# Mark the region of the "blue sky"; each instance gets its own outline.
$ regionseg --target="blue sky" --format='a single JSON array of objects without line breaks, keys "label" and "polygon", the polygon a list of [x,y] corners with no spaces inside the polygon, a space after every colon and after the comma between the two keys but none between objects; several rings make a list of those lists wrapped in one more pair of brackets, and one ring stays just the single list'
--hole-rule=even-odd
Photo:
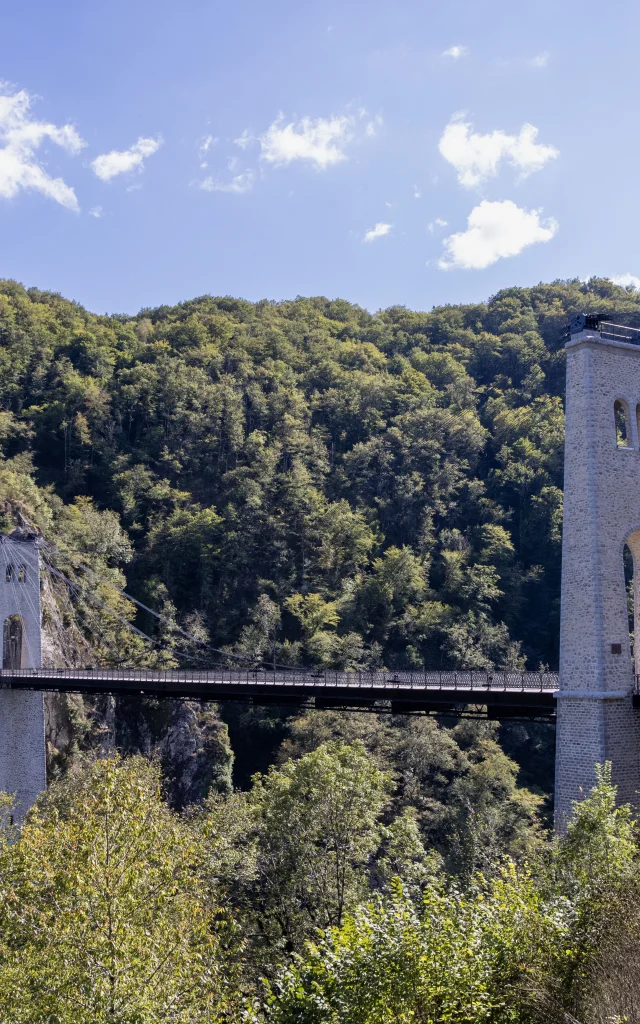
[{"label": "blue sky", "polygon": [[540,0],[534,5],[492,0],[295,2],[286,0],[82,2],[3,4],[0,54],[0,275],[65,294],[96,312],[126,312],[208,293],[278,299],[307,294],[344,297],[374,310],[398,303],[425,310],[435,304],[482,300],[503,287],[595,274],[640,283],[640,212],[635,200],[639,155],[637,52],[640,7],[629,0],[617,0],[610,15],[592,0]]}]

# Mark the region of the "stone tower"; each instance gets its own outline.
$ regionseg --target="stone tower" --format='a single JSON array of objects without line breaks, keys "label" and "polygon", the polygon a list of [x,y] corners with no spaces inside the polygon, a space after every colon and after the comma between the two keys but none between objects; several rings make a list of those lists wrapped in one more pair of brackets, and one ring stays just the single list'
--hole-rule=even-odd
[{"label": "stone tower", "polygon": [[[2,668],[41,668],[41,629],[39,557],[37,537],[28,531],[17,530],[9,536],[0,535],[0,622],[2,626]],[[0,689],[0,790],[16,795],[15,815],[21,818],[46,786],[46,760],[43,695],[36,691]]]},{"label": "stone tower", "polygon": [[556,779],[556,824],[561,830],[571,810],[571,801],[586,795],[594,782],[594,764],[611,760],[620,800],[638,803],[640,788],[640,711],[633,708],[634,670],[631,653],[623,561],[625,542],[633,554],[635,594],[636,675],[640,670],[640,449],[638,425],[640,414],[640,345],[623,340],[640,334],[600,323],[598,318],[575,317],[566,349],[567,365],[565,463],[560,656],[560,688],[558,701]]}]

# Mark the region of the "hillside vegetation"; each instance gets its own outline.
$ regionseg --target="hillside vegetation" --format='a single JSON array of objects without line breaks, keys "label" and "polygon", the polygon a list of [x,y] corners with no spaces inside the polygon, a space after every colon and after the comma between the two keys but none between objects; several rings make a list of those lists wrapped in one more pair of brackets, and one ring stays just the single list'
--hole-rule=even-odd
[{"label": "hillside vegetation", "polygon": [[11,822],[9,801],[0,803],[0,1010],[2,1019],[17,1024],[193,1024],[197,1021],[212,1024],[445,1024],[621,1024],[639,1019],[638,938],[640,931],[640,853],[637,824],[628,806],[617,808],[608,765],[599,769],[597,787],[576,807],[565,838],[552,842],[534,838],[514,859],[499,853],[483,872],[450,878],[436,854],[422,846],[412,815],[390,808],[392,777],[367,756],[361,744],[328,743],[255,779],[251,791],[209,801],[187,814],[178,814],[164,803],[158,767],[139,757],[100,759],[76,768],[41,797],[18,834]]},{"label": "hillside vegetation", "polygon": [[132,591],[154,606],[171,605],[181,624],[199,628],[215,644],[283,662],[333,666],[460,667],[557,665],[559,551],[561,518],[564,359],[561,333],[569,315],[580,310],[604,312],[626,323],[640,323],[640,295],[594,279],[502,291],[486,304],[442,307],[425,314],[395,307],[374,315],[344,301],[312,298],[274,304],[205,296],[173,307],[144,310],[135,318],[94,315],[60,297],[6,281],[0,285],[0,437],[6,529],[17,501],[53,540],[66,530],[69,550],[100,550],[110,567],[125,566]]},{"label": "hillside vegetation", "polygon": [[[373,315],[346,302],[315,298],[275,304],[206,297],[129,316],[96,316],[57,295],[0,282],[0,530],[33,523],[42,533],[45,659],[51,664],[199,665],[217,659],[203,644],[247,660],[339,668],[557,667],[563,445],[564,326],[573,312],[592,311],[640,327],[640,294],[594,279],[503,291],[485,304],[413,312],[398,307]],[[18,1022],[235,1022],[251,1024],[370,1024],[485,1021],[492,1024],[602,1023],[637,1019],[640,1000],[635,968],[640,930],[640,832],[629,807],[616,807],[610,765],[599,766],[597,787],[575,810],[565,838],[552,840],[548,829],[554,734],[549,725],[324,711],[290,715],[277,709],[59,694],[46,696],[50,784],[18,834],[8,797],[0,794],[0,1005],[2,1018]],[[164,619],[134,609],[120,591],[125,587]],[[134,618],[151,642],[127,628]]]},{"label": "hillside vegetation", "polygon": [[[204,297],[127,316],[97,316],[55,294],[0,282],[0,529],[8,530],[23,518],[39,526],[50,544],[46,558],[82,587],[73,600],[55,577],[47,582],[45,609],[49,659],[58,663],[198,664],[211,656],[176,632],[175,624],[207,643],[251,659],[340,668],[557,667],[563,447],[564,325],[575,311],[598,311],[621,322],[640,325],[640,294],[594,279],[504,290],[485,304],[449,306],[418,313],[397,306],[374,315],[345,301],[311,297],[276,303]],[[162,758],[174,770],[179,803],[229,783],[230,755],[226,733],[212,711],[179,712],[142,700],[137,710],[102,707],[101,722],[112,716],[118,747],[150,751],[163,742]],[[91,728],[85,702],[61,697],[49,728],[54,760]],[[166,623],[140,612],[138,623],[156,642],[150,646],[96,606],[88,591],[127,619],[132,608],[116,591],[125,584],[135,596],[164,614]],[[272,755],[285,734],[278,719],[230,712],[227,716],[233,740],[256,726]],[[245,781],[259,762],[260,742],[247,755]],[[193,739],[187,767],[174,768]]]}]

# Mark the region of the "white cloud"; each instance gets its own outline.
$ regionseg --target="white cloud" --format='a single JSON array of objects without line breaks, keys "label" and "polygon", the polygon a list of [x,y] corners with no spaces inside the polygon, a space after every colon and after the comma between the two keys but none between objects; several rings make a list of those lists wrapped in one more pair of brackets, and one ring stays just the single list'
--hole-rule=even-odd
[{"label": "white cloud", "polygon": [[472,125],[454,116],[445,129],[439,143],[439,152],[457,171],[460,184],[470,188],[480,185],[489,178],[497,175],[501,162],[505,160],[518,169],[524,177],[542,168],[548,161],[557,157],[560,153],[554,146],[539,144],[535,141],[539,130],[527,122],[521,129],[519,135],[509,135],[498,129],[489,134],[471,133]]},{"label": "white cloud", "polygon": [[422,198],[422,194],[419,189],[417,185],[413,185],[413,198],[416,199],[420,199]]},{"label": "white cloud", "polygon": [[378,222],[373,228],[368,230],[363,237],[363,242],[370,243],[389,234],[392,228],[391,224],[382,222]]},{"label": "white cloud", "polygon": [[218,138],[210,134],[202,137],[198,145],[198,154],[201,161],[200,165],[201,169],[207,168],[208,164],[207,160],[205,158],[214,145],[218,143]]},{"label": "white cloud", "polygon": [[103,218],[103,210],[102,206],[98,205],[89,210],[89,215],[97,219]]},{"label": "white cloud", "polygon": [[69,124],[59,127],[47,122],[35,121],[29,112],[34,97],[24,90],[9,94],[5,83],[0,83],[0,89],[5,90],[0,96],[0,156],[0,198],[13,198],[21,189],[37,191],[70,210],[76,211],[80,208],[74,190],[62,179],[49,176],[35,158],[35,154],[45,141],[51,141],[74,156],[86,145],[73,126]]},{"label": "white cloud", "polygon": [[543,51],[532,58],[529,62],[530,66],[536,68],[543,68],[547,66],[549,61],[550,55],[548,51]]},{"label": "white cloud", "polygon": [[432,222],[431,222],[426,226],[430,234],[434,234],[437,228],[443,229],[448,226],[448,222],[443,219],[438,217]]},{"label": "white cloud", "polygon": [[484,269],[500,259],[517,255],[526,247],[534,243],[551,241],[558,229],[558,222],[552,218],[542,221],[539,210],[529,211],[519,208],[513,201],[491,202],[484,200],[469,213],[466,231],[450,235],[444,242],[445,254],[439,261],[440,268],[445,270],[454,268],[473,269]]},{"label": "white cloud", "polygon": [[615,284],[624,287],[631,287],[637,290],[640,290],[640,277],[634,275],[629,273],[610,277],[611,281]]},{"label": "white cloud", "polygon": [[446,57],[450,57],[454,59],[458,59],[469,54],[469,49],[467,46],[459,45],[454,45],[443,52],[441,56]]},{"label": "white cloud", "polygon": [[103,181],[108,181],[119,174],[126,173],[136,170],[142,171],[145,159],[157,152],[162,144],[162,138],[139,137],[136,143],[126,151],[113,151],[98,156],[91,165],[96,175]]},{"label": "white cloud", "polygon": [[240,194],[250,191],[253,186],[255,179],[254,171],[248,170],[238,175],[234,176],[230,182],[221,182],[208,175],[200,184],[200,188],[205,191],[212,192],[216,191]]},{"label": "white cloud", "polygon": [[239,146],[243,150],[247,149],[255,139],[251,136],[246,128],[239,137],[233,140],[235,145]]},{"label": "white cloud", "polygon": [[345,146],[353,137],[354,118],[345,116],[337,116],[313,120],[305,117],[298,122],[285,123],[283,115],[280,115],[259,139],[261,147],[261,159],[276,166],[286,165],[296,160],[308,161],[321,170],[346,159]]}]

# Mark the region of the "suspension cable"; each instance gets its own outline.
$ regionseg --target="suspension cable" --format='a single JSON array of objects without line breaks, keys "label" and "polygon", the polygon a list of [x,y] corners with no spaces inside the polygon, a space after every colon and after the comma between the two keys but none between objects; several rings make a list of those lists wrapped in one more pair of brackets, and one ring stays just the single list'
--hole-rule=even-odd
[{"label": "suspension cable", "polygon": [[[239,661],[253,663],[263,663],[272,668],[291,668],[291,666],[278,665],[266,659],[254,658],[237,654],[213,647],[194,635],[187,632],[166,616],[156,611],[123,590],[112,584],[108,584],[119,593],[133,603],[170,627],[192,642],[198,644],[208,651],[226,658],[232,658]],[[107,583],[97,572],[85,563],[72,557],[66,551],[57,551],[69,560],[74,566],[90,573],[102,583]]]},{"label": "suspension cable", "polygon": [[[44,557],[42,559],[43,565],[50,573],[61,580],[77,597],[79,593],[85,594],[103,610],[117,619],[127,628],[149,643],[155,648],[161,648],[161,641],[155,640],[149,636],[122,616],[112,608],[95,596],[92,591],[69,579],[59,570],[48,563]],[[172,651],[172,655],[198,663],[203,664],[202,659],[184,652]],[[121,591],[114,587],[117,592],[127,596]]]}]

